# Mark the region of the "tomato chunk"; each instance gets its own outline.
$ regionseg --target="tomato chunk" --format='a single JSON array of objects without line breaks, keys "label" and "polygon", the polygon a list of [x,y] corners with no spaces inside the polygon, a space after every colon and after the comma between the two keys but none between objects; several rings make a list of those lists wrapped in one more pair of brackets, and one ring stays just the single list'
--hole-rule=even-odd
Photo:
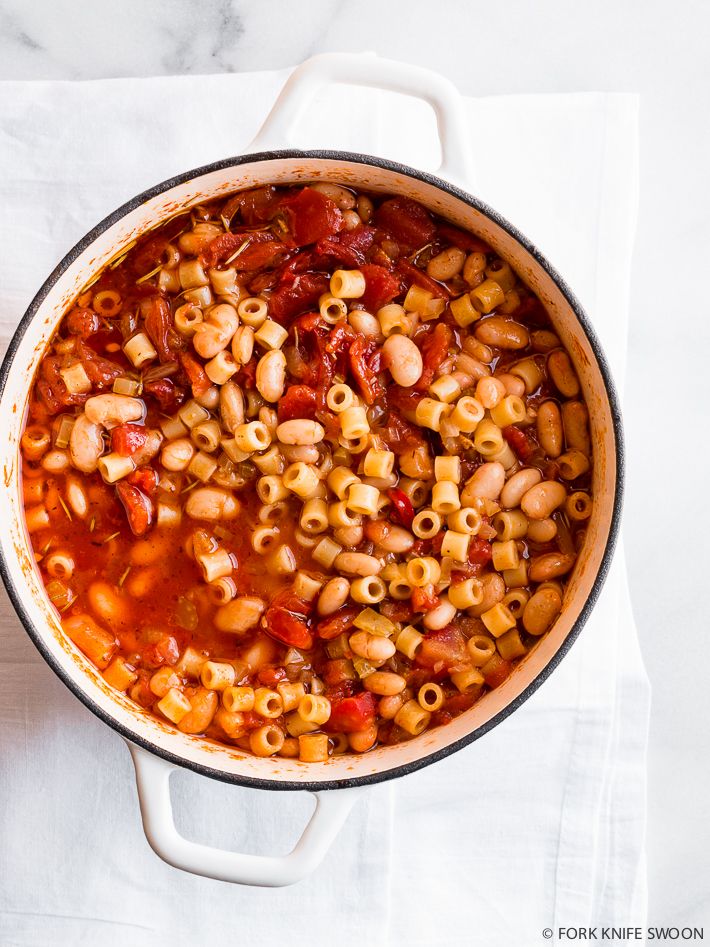
[{"label": "tomato chunk", "polygon": [[129,525],[134,535],[143,536],[152,525],[154,515],[153,504],[149,497],[137,487],[131,485],[124,481],[120,481],[116,486],[117,495],[125,510]]},{"label": "tomato chunk", "polygon": [[416,587],[412,589],[411,602],[412,608],[415,613],[425,613],[438,606],[440,602],[433,584],[428,583],[422,587]]},{"label": "tomato chunk", "polygon": [[470,540],[468,559],[470,563],[483,566],[488,564],[492,557],[492,547],[489,541],[476,536]]},{"label": "tomato chunk", "polygon": [[350,231],[343,231],[336,235],[319,240],[315,247],[315,251],[319,264],[325,263],[329,266],[338,265],[351,268],[362,266],[366,262],[367,254],[374,242],[376,232],[373,228],[364,226]]},{"label": "tomato chunk", "polygon": [[93,334],[98,331],[100,323],[98,315],[90,309],[82,308],[77,307],[68,313],[66,317],[67,330],[72,335],[76,335],[85,338]]},{"label": "tomato chunk", "polygon": [[311,420],[315,419],[317,404],[317,392],[312,388],[306,385],[291,385],[278,403],[277,413],[279,422],[302,418]]},{"label": "tomato chunk", "polygon": [[125,478],[127,483],[138,488],[144,493],[149,496],[153,496],[158,486],[159,476],[156,470],[149,466],[144,466],[135,470]]},{"label": "tomato chunk", "polygon": [[331,715],[327,723],[323,728],[333,733],[341,732],[346,733],[357,732],[365,729],[375,722],[376,708],[374,695],[364,691],[356,695],[338,700],[333,700],[331,706]]},{"label": "tomato chunk", "polygon": [[436,227],[430,214],[421,204],[407,197],[396,197],[384,202],[375,213],[375,220],[378,226],[389,233],[402,247],[409,251],[422,247],[432,240],[436,231]]},{"label": "tomato chunk", "polygon": [[352,373],[356,379],[361,393],[367,404],[371,405],[384,394],[384,390],[377,376],[379,371],[379,354],[372,342],[368,341],[364,336],[360,335],[351,343],[349,351],[349,360]]},{"label": "tomato chunk", "polygon": [[376,264],[365,264],[359,267],[365,278],[366,284],[365,292],[360,300],[368,311],[375,311],[393,300],[401,292],[401,283],[399,277],[394,274],[384,267]]},{"label": "tomato chunk", "polygon": [[491,247],[481,239],[460,229],[448,224],[440,224],[438,227],[438,235],[441,240],[458,248],[468,252],[472,252],[491,253]]},{"label": "tomato chunk", "polygon": [[447,357],[449,348],[453,342],[453,334],[451,329],[443,323],[437,323],[433,330],[424,335],[421,342],[421,348],[423,363],[423,373],[419,380],[413,387],[418,391],[425,392],[434,380],[436,372]]},{"label": "tomato chunk", "polygon": [[461,664],[466,664],[468,660],[465,639],[461,632],[453,626],[449,625],[443,629],[430,632],[426,635],[416,656],[416,665],[428,667],[436,671],[452,668]]},{"label": "tomato chunk", "polygon": [[192,388],[193,396],[198,397],[205,394],[212,384],[202,364],[199,359],[188,351],[182,351],[179,355],[179,359]]},{"label": "tomato chunk", "polygon": [[175,412],[185,399],[185,392],[180,388],[169,378],[161,378],[143,383],[143,391],[144,395],[151,395],[157,402],[162,411],[169,413]]},{"label": "tomato chunk", "polygon": [[402,276],[404,284],[408,287],[412,285],[416,285],[431,292],[434,296],[449,299],[451,295],[445,286],[430,277],[420,269],[405,259],[398,261],[396,269]]},{"label": "tomato chunk", "polygon": [[201,254],[200,259],[204,266],[214,267],[220,264],[228,264],[241,272],[254,271],[267,267],[274,266],[284,258],[288,248],[272,233],[267,231],[243,232],[227,232],[216,237]]},{"label": "tomato chunk", "polygon": [[276,595],[265,614],[264,622],[267,633],[277,640],[291,647],[308,651],[313,645],[313,637],[308,625],[307,617],[311,607],[289,590]]},{"label": "tomato chunk", "polygon": [[303,273],[288,272],[269,298],[269,311],[271,318],[281,323],[285,322],[300,313],[308,311],[316,305],[320,296],[328,290],[329,284],[328,277],[324,274],[307,272]]},{"label": "tomato chunk", "polygon": [[274,186],[269,185],[243,192],[232,197],[225,205],[220,214],[229,224],[238,213],[243,223],[247,226],[254,227],[270,222],[277,214],[282,196]]},{"label": "tomato chunk", "polygon": [[155,295],[141,302],[141,309],[144,315],[146,332],[158,353],[159,359],[162,362],[170,361],[174,357],[170,347],[170,334],[173,324],[173,319],[169,302],[164,296]]},{"label": "tomato chunk", "polygon": [[154,668],[156,668],[166,664],[172,666],[176,664],[179,658],[179,649],[177,641],[175,637],[166,633],[159,633],[149,632],[147,636],[151,639],[148,644],[142,649],[142,658],[145,665]]},{"label": "tomato chunk", "polygon": [[133,423],[125,423],[112,429],[111,434],[111,444],[112,450],[123,456],[130,456],[145,445],[147,438],[147,434],[145,426]]},{"label": "tomato chunk", "polygon": [[317,633],[320,638],[324,640],[332,640],[353,626],[354,621],[361,609],[355,606],[345,606],[330,616],[320,621],[317,626]]},{"label": "tomato chunk", "polygon": [[392,488],[387,491],[387,494],[392,503],[394,508],[393,513],[390,518],[393,518],[408,529],[410,529],[415,515],[413,505],[410,499],[404,491],[398,488]]},{"label": "tomato chunk", "polygon": [[536,445],[532,442],[524,431],[514,425],[510,425],[503,428],[502,432],[505,439],[519,458],[524,462],[530,459],[536,449]]},{"label": "tomato chunk", "polygon": [[481,670],[481,672],[487,685],[492,688],[500,686],[507,678],[511,673],[514,667],[513,663],[502,658],[498,655],[494,655]]},{"label": "tomato chunk", "polygon": [[300,247],[328,237],[342,230],[344,223],[342,212],[332,200],[320,192],[308,187],[305,187],[294,196],[290,196],[282,201],[281,206],[285,216],[295,245]]}]

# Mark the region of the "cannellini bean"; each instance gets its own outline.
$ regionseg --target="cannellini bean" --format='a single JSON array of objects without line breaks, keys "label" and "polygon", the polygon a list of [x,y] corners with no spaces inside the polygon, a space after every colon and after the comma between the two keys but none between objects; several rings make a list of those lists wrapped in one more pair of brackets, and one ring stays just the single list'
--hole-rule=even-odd
[{"label": "cannellini bean", "polygon": [[475,330],[475,337],[484,344],[508,350],[516,350],[525,348],[529,343],[529,332],[525,326],[512,320],[497,316],[484,319],[478,323]]},{"label": "cannellini bean", "polygon": [[88,512],[88,498],[86,492],[83,487],[77,480],[72,477],[68,477],[66,481],[66,496],[67,502],[73,513],[81,519],[85,518]]},{"label": "cannellini bean", "polygon": [[536,330],[531,333],[531,343],[534,349],[539,352],[546,352],[556,348],[560,345],[560,339],[555,333],[549,330]]},{"label": "cannellini bean", "polygon": [[161,462],[164,468],[174,472],[186,469],[195,453],[195,448],[190,439],[186,438],[178,438],[167,443],[163,449],[161,456]]},{"label": "cannellini bean", "polygon": [[401,553],[408,552],[414,544],[414,536],[407,530],[399,526],[393,526],[388,520],[374,520],[366,524],[364,530],[366,537],[386,552]]},{"label": "cannellini bean", "polygon": [[509,373],[502,373],[496,376],[503,384],[508,395],[513,395],[517,397],[523,398],[526,392],[524,381],[517,376]]},{"label": "cannellini bean", "polygon": [[560,613],[562,606],[562,598],[554,588],[547,587],[537,590],[525,605],[522,618],[524,628],[529,634],[540,636],[547,631],[555,617]]},{"label": "cannellini bean", "polygon": [[391,696],[384,696],[379,702],[378,707],[378,711],[381,718],[386,720],[390,720],[394,719],[396,715],[404,704],[406,697],[403,693]]},{"label": "cannellini bean", "polygon": [[218,692],[199,687],[194,695],[189,696],[191,710],[179,721],[178,728],[182,733],[196,734],[204,732],[211,722],[218,708]]},{"label": "cannellini bean", "polygon": [[376,742],[378,734],[377,723],[372,723],[369,727],[361,731],[351,732],[347,734],[348,743],[350,747],[354,752],[363,753],[370,749]]},{"label": "cannellini bean", "polygon": [[396,650],[394,642],[388,638],[377,635],[373,635],[365,631],[358,631],[351,635],[349,639],[349,645],[352,651],[357,655],[373,662],[384,662],[394,655]]},{"label": "cannellini bean", "polygon": [[91,423],[111,426],[142,419],[145,413],[145,406],[143,401],[126,395],[112,393],[95,396],[87,400],[84,407],[86,416]]},{"label": "cannellini bean", "polygon": [[527,538],[530,542],[539,543],[546,543],[551,541],[557,535],[557,526],[555,522],[552,518],[544,518],[546,519],[528,522]]},{"label": "cannellini bean", "polygon": [[41,459],[40,464],[42,468],[52,474],[56,474],[61,473],[67,469],[70,463],[69,455],[66,450],[56,449],[48,450]]},{"label": "cannellini bean", "polygon": [[538,440],[547,457],[556,458],[560,456],[563,446],[563,429],[560,409],[556,402],[549,400],[539,405],[537,413],[536,423]]},{"label": "cannellini bean", "polygon": [[580,401],[567,401],[562,404],[561,413],[565,439],[568,449],[580,450],[587,456],[591,456],[591,446],[588,423],[589,417],[586,405]]},{"label": "cannellini bean", "polygon": [[69,450],[72,462],[75,467],[84,473],[92,473],[97,469],[98,461],[104,450],[101,425],[90,420],[86,414],[81,414],[77,419],[72,429],[70,436]]},{"label": "cannellini bean", "polygon": [[388,337],[383,344],[382,349],[384,363],[389,369],[395,383],[403,387],[411,387],[421,378],[423,370],[423,362],[421,352],[414,342],[406,336],[399,334],[395,334]]},{"label": "cannellini bean", "polygon": [[278,440],[285,444],[292,445],[313,445],[321,442],[326,434],[322,425],[315,421],[304,419],[294,419],[280,423],[276,430]]},{"label": "cannellini bean", "polygon": [[461,272],[465,261],[465,255],[464,251],[456,247],[449,247],[432,258],[427,265],[426,269],[427,275],[436,280],[441,281],[448,281]]},{"label": "cannellini bean", "polygon": [[315,184],[309,185],[310,188],[323,194],[335,203],[343,211],[353,209],[356,205],[357,199],[354,193],[339,185],[326,182],[320,182]]},{"label": "cannellini bean", "polygon": [[358,195],[356,204],[358,213],[363,223],[368,223],[372,218],[374,211],[374,205],[371,199],[365,195]]},{"label": "cannellini bean", "polygon": [[231,347],[233,356],[238,365],[245,365],[252,357],[254,346],[254,329],[249,326],[240,326],[236,331],[232,339]]},{"label": "cannellini bean", "polygon": [[241,388],[234,382],[230,380],[220,387],[219,395],[220,417],[225,428],[233,435],[237,427],[245,422],[245,413],[244,398]]},{"label": "cannellini bean", "polygon": [[492,376],[489,376],[484,378],[480,379],[476,387],[475,397],[485,409],[491,409],[500,403],[507,394],[506,387],[500,379]]},{"label": "cannellini bean", "polygon": [[373,315],[363,310],[359,310],[353,309],[348,315],[348,322],[356,332],[372,339],[379,340],[382,338],[382,333],[381,326],[378,319]]},{"label": "cannellini bean", "polygon": [[187,515],[194,519],[201,519],[209,521],[217,521],[223,519],[235,519],[239,512],[240,505],[234,496],[222,489],[214,487],[199,487],[189,492],[185,508]]},{"label": "cannellini bean", "polygon": [[498,572],[491,572],[480,576],[482,597],[478,605],[472,607],[467,610],[470,615],[478,617],[486,611],[502,600],[506,592],[506,586],[503,578]]},{"label": "cannellini bean", "polygon": [[193,345],[198,354],[207,359],[211,359],[226,348],[229,343],[231,336],[226,335],[222,330],[215,325],[204,322],[199,324],[193,336]]},{"label": "cannellini bean", "polygon": [[567,398],[574,398],[580,393],[580,385],[569,355],[561,348],[550,353],[547,360],[547,366],[550,377],[558,391]]},{"label": "cannellini bean", "polygon": [[474,498],[478,497],[495,501],[500,495],[505,483],[505,468],[499,461],[485,463],[478,467],[472,476],[467,482],[461,495],[462,506],[471,506]]},{"label": "cannellini bean", "polygon": [[542,481],[529,489],[522,497],[520,503],[521,509],[530,519],[539,520],[546,519],[566,500],[567,490],[561,483],[554,481]]},{"label": "cannellini bean", "polygon": [[506,509],[512,509],[520,505],[521,500],[525,493],[534,486],[542,481],[542,473],[536,468],[530,468],[524,468],[512,475],[503,488],[500,495],[500,502],[502,507]]},{"label": "cannellini bean", "polygon": [[363,527],[360,524],[355,526],[341,527],[334,529],[333,534],[335,541],[344,547],[351,549],[355,549],[363,541],[364,535]]},{"label": "cannellini bean", "polygon": [[321,591],[317,603],[317,613],[322,616],[327,616],[332,614],[344,605],[349,597],[350,587],[349,581],[340,575],[328,581]]},{"label": "cannellini bean", "polygon": [[553,552],[544,554],[531,560],[528,571],[528,576],[531,581],[538,582],[543,582],[566,574],[572,569],[576,557],[572,554],[567,554],[559,552]]},{"label": "cannellini bean", "polygon": [[296,463],[300,462],[313,465],[317,463],[320,457],[318,448],[314,445],[283,445],[280,452],[287,463]]},{"label": "cannellini bean", "polygon": [[355,229],[361,225],[361,219],[355,210],[345,210],[343,213],[343,218],[345,229],[349,231]]},{"label": "cannellini bean", "polygon": [[484,272],[486,265],[486,254],[481,252],[472,252],[467,256],[463,270],[463,278],[469,285],[474,287],[482,281]]},{"label": "cannellini bean", "polygon": [[365,577],[379,574],[383,567],[382,561],[373,556],[364,553],[352,552],[344,552],[336,556],[334,564],[336,569],[343,573]]},{"label": "cannellini bean", "polygon": [[457,370],[465,373],[470,376],[473,380],[478,380],[491,374],[489,367],[477,358],[465,352],[461,352],[455,357]]},{"label": "cannellini bean", "polygon": [[451,623],[456,616],[457,610],[455,606],[449,601],[448,596],[445,594],[441,596],[439,605],[427,612],[424,617],[423,622],[424,627],[430,630],[439,630],[444,628]]},{"label": "cannellini bean", "polygon": [[148,429],[146,432],[146,440],[143,446],[133,453],[132,458],[136,467],[146,464],[156,456],[160,449],[164,438],[161,432],[156,429]]},{"label": "cannellini bean", "polygon": [[380,671],[376,671],[366,677],[363,681],[364,688],[372,693],[382,696],[394,696],[401,693],[406,687],[406,680],[400,675],[392,672]]},{"label": "cannellini bean", "polygon": [[256,385],[257,389],[264,399],[272,403],[276,402],[283,396],[286,377],[286,358],[281,350],[272,350],[263,355],[259,361],[256,370]]},{"label": "cannellini bean", "polygon": [[415,479],[427,480],[433,478],[434,474],[434,466],[428,446],[424,444],[408,450],[403,451],[399,458],[399,464],[401,472],[406,476]]}]

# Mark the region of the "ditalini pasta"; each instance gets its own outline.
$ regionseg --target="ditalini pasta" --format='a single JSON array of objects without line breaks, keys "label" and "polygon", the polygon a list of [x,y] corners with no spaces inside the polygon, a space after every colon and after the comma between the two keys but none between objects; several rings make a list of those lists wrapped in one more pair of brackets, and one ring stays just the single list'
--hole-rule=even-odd
[{"label": "ditalini pasta", "polygon": [[589,416],[572,359],[552,329],[542,304],[491,247],[406,198],[363,194],[330,183],[246,191],[180,214],[124,251],[78,296],[62,319],[33,384],[21,449],[26,526],[48,597],[59,612],[66,635],[115,688],[185,733],[204,735],[260,756],[282,755],[321,765],[332,755],[396,743],[448,722],[500,684],[557,620],[593,508]]}]

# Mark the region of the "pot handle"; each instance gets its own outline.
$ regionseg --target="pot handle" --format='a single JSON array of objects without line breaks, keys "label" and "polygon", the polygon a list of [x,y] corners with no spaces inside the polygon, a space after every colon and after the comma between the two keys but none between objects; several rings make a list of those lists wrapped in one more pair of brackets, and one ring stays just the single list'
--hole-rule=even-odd
[{"label": "pot handle", "polygon": [[178,869],[217,880],[253,886],[278,887],[294,884],[312,873],[321,862],[363,790],[355,788],[312,793],[316,799],[316,809],[293,850],[285,856],[267,856],[238,853],[214,848],[187,840],[176,831],[169,786],[170,775],[177,767],[127,741],[134,763],[140,808],[145,835],[152,849],[164,861]]},{"label": "pot handle", "polygon": [[295,69],[287,81],[250,147],[249,151],[264,151],[284,149],[291,141],[291,133],[302,113],[320,88],[332,82],[338,82],[383,89],[419,98],[429,103],[435,112],[443,160],[436,173],[446,178],[466,183],[471,181],[471,151],[463,99],[453,83],[436,72],[418,66],[379,57],[370,52],[356,54],[330,53],[313,56]]}]

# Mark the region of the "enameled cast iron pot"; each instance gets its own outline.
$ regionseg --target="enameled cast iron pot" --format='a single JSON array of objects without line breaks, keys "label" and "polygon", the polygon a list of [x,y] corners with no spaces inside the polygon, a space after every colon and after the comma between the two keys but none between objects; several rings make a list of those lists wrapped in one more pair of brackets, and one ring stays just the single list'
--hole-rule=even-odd
[{"label": "enameled cast iron pot", "polygon": [[[20,620],[47,663],[88,708],[127,739],[134,760],[142,815],[147,838],[158,855],[174,866],[202,875],[240,883],[275,886],[293,883],[313,870],[338,832],[356,798],[366,785],[409,773],[468,745],[515,711],[552,672],[579,633],[598,596],[609,565],[619,521],[622,480],[622,438],[618,403],[605,359],[595,335],[577,300],[557,273],[528,240],[496,212],[449,181],[470,182],[466,125],[461,98],[449,82],[429,71],[373,57],[334,54],[312,58],[292,74],[248,154],[186,172],[135,197],[95,227],[63,259],[36,295],[13,338],[0,372],[0,454],[5,488],[0,493],[0,570]],[[29,548],[23,522],[18,451],[31,379],[68,304],[120,248],[180,210],[232,191],[267,184],[317,181],[337,181],[368,190],[407,195],[461,227],[478,233],[511,264],[544,302],[555,328],[575,364],[589,409],[594,450],[594,510],[581,556],[568,588],[563,612],[551,630],[504,683],[450,723],[400,745],[311,765],[283,758],[257,758],[198,737],[186,735],[162,723],[110,687],[62,633],[58,618],[46,595]],[[427,100],[436,111],[443,161],[437,177],[379,158],[353,153],[282,150],[303,109],[322,85],[338,81],[393,90]],[[277,858],[220,851],[185,840],[174,827],[169,790],[169,774],[178,765],[226,782],[271,790],[306,790],[316,794],[317,808],[293,853]]]}]

